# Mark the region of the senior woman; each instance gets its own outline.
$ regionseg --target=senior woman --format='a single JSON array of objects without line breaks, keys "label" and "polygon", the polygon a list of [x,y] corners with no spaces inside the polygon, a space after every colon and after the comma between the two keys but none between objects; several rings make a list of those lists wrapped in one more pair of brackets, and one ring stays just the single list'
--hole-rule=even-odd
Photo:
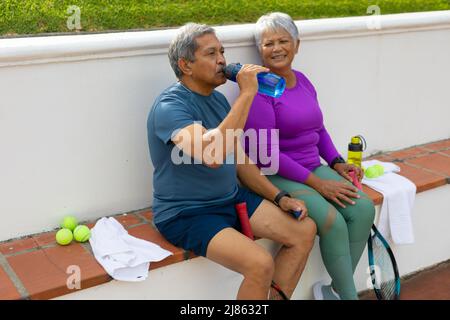
[{"label": "senior woman", "polygon": [[[278,160],[278,170],[276,175],[267,175],[271,182],[279,188],[288,192],[293,197],[303,200],[308,208],[309,215],[317,224],[317,233],[320,238],[320,250],[324,264],[332,280],[330,285],[320,281],[313,286],[313,294],[316,299],[357,299],[358,297],[353,278],[353,274],[364,249],[374,217],[374,206],[370,198],[351,184],[348,172],[352,170],[356,171],[358,178],[362,179],[362,169],[346,163],[336,149],[324,125],[322,113],[320,109],[315,88],[305,75],[299,71],[292,69],[292,63],[299,49],[300,42],[297,27],[289,15],[282,13],[271,13],[261,17],[256,24],[255,39],[264,66],[286,80],[286,90],[280,98],[274,98],[258,93],[251,107],[245,129],[268,129],[256,132],[259,138],[256,149],[265,148],[273,159]],[[252,152],[252,146],[245,144],[246,151],[260,167],[270,166],[258,156],[261,152]],[[278,128],[277,139],[272,139],[269,131]],[[320,156],[327,162],[328,166],[321,165]],[[265,139],[260,139],[263,132],[267,132]]]}]

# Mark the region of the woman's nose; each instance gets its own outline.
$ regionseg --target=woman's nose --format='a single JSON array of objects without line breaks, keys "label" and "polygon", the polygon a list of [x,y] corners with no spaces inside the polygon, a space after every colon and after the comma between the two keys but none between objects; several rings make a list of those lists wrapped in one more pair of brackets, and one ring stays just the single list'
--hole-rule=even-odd
[{"label": "woman's nose", "polygon": [[279,42],[275,42],[274,44],[273,51],[277,51],[281,50],[281,44]]}]

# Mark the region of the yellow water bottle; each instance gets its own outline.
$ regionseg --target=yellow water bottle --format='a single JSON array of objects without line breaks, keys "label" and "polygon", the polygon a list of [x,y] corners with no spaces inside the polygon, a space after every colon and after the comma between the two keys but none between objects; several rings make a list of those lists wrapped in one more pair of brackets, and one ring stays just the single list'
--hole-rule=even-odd
[{"label": "yellow water bottle", "polygon": [[351,141],[348,146],[348,156],[347,161],[349,164],[353,164],[361,168],[362,156],[363,158],[362,154],[365,149],[365,146],[363,149],[363,140],[365,145],[365,139],[360,135],[356,136],[352,136]]}]

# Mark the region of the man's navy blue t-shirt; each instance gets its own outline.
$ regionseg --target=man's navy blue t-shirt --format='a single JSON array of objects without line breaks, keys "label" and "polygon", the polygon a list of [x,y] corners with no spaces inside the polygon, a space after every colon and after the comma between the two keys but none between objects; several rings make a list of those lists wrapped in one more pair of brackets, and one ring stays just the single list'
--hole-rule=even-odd
[{"label": "man's navy blue t-shirt", "polygon": [[[191,163],[180,163],[182,152],[174,144],[171,139],[178,130],[197,122],[207,129],[216,128],[223,120],[231,109],[225,97],[215,89],[210,96],[204,96],[194,92],[177,82],[160,94],[154,103],[147,120],[148,141],[151,159],[154,167],[153,182],[153,204],[154,222],[158,223],[176,216],[183,210],[198,207],[228,203],[237,194],[238,186],[235,161],[227,161],[217,169],[210,168],[203,164],[195,163],[193,158],[189,158]],[[174,162],[173,155],[178,155]]]}]

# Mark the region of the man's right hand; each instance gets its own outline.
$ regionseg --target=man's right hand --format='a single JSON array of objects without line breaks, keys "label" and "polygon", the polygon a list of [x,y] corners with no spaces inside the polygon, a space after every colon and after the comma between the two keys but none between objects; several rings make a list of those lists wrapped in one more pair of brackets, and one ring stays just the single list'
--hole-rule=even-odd
[{"label": "man's right hand", "polygon": [[258,88],[257,74],[261,72],[267,72],[271,71],[267,68],[262,66],[250,64],[244,64],[238,73],[236,78],[240,89],[241,94],[244,93],[252,95],[256,95]]}]

